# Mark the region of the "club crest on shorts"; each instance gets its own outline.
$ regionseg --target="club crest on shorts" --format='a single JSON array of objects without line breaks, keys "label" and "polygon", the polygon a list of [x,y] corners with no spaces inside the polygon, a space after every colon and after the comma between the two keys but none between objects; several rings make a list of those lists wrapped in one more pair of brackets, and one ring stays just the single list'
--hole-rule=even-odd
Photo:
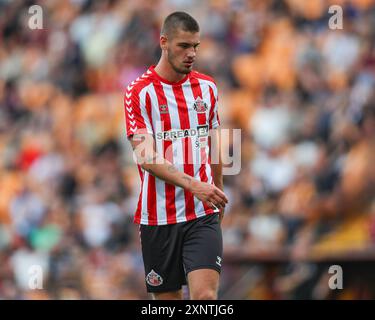
[{"label": "club crest on shorts", "polygon": [[151,270],[149,274],[146,276],[146,280],[147,284],[151,285],[152,286],[160,286],[163,282],[163,281],[162,277],[153,270]]},{"label": "club crest on shorts", "polygon": [[206,103],[199,97],[195,100],[194,105],[194,110],[198,113],[202,113],[206,112],[206,111],[208,108]]}]

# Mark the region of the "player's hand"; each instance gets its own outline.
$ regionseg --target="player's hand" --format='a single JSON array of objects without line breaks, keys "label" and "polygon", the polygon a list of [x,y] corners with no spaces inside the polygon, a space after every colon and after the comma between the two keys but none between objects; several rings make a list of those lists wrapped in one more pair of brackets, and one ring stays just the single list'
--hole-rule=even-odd
[{"label": "player's hand", "polygon": [[204,202],[212,208],[217,209],[225,208],[225,206],[228,202],[227,198],[223,191],[222,191],[214,185],[196,180],[193,180],[190,187],[190,191],[200,200]]}]

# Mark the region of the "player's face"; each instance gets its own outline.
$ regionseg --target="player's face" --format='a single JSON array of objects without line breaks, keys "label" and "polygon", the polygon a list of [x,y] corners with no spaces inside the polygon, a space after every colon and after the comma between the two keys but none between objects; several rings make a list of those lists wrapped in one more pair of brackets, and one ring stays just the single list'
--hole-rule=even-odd
[{"label": "player's face", "polygon": [[192,33],[178,29],[172,39],[167,40],[167,55],[168,61],[174,70],[178,73],[187,74],[192,70],[196,55],[197,50],[200,43],[200,37],[199,32]]}]

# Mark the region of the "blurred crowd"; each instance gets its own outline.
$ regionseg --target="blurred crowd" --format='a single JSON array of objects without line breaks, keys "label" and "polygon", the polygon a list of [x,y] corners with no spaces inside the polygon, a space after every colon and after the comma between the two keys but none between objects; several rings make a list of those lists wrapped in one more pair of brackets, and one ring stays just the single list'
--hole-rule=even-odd
[{"label": "blurred crowd", "polygon": [[[140,183],[130,146],[125,137],[123,94],[127,85],[158,60],[160,53],[158,42],[161,23],[168,14],[177,10],[187,11],[197,19],[201,28],[201,44],[195,69],[213,76],[218,84],[222,128],[241,128],[241,172],[237,175],[224,177],[225,189],[230,201],[223,224],[225,256],[232,260],[241,256],[250,263],[280,257],[287,260],[286,266],[274,269],[256,265],[245,288],[237,290],[229,285],[249,269],[239,271],[229,263],[224,267],[221,296],[233,291],[233,298],[273,299],[301,297],[297,288],[310,280],[308,298],[327,299],[330,293],[322,289],[327,277],[316,272],[318,265],[312,261],[353,252],[375,253],[375,125],[375,0],[369,0],[231,0],[209,1],[187,0],[125,0],[15,1],[0,0],[0,299],[147,299],[137,225],[132,220],[138,197]],[[43,11],[43,30],[29,29],[29,7],[38,3]],[[330,29],[328,22],[333,14],[328,12],[329,5],[340,5],[343,9],[343,29]],[[30,268],[33,264],[41,266],[43,271],[43,290],[30,290]],[[362,289],[360,296],[354,283],[344,295],[349,298],[368,297],[370,289]],[[224,141],[231,148],[232,141]]]}]

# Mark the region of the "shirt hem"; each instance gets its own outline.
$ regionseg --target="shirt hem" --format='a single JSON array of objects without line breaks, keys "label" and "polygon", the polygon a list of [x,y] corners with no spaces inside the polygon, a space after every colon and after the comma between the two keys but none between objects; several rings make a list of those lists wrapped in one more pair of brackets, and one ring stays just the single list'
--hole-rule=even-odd
[{"label": "shirt hem", "polygon": [[185,222],[191,221],[198,218],[208,215],[218,213],[219,211],[213,209],[210,211],[206,211],[196,214],[196,216],[192,218],[188,219],[177,219],[176,223],[168,223],[168,221],[167,220],[157,221],[151,221],[144,219],[134,218],[134,221],[132,221],[136,224],[145,225],[153,225],[157,226],[166,225],[170,225]]}]

